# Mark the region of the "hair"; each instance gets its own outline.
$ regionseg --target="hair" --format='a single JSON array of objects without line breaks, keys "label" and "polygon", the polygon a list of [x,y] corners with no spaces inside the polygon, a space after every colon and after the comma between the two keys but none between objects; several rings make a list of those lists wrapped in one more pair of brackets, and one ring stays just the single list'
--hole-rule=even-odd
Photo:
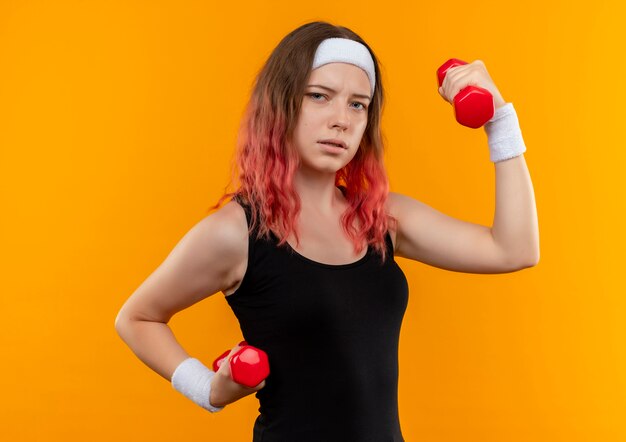
[{"label": "hair", "polygon": [[[268,238],[271,230],[279,240],[278,246],[283,246],[292,231],[299,242],[295,221],[301,207],[300,198],[293,185],[293,179],[301,160],[291,140],[298,120],[307,80],[310,74],[316,49],[323,40],[335,37],[351,39],[364,45],[369,51],[374,62],[376,80],[374,93],[368,109],[367,125],[358,149],[352,160],[336,174],[335,185],[345,188],[345,197],[350,207],[342,214],[341,221],[353,244],[356,254],[360,254],[364,240],[385,260],[387,251],[385,236],[390,224],[397,225],[397,219],[385,213],[389,184],[383,161],[383,137],[380,128],[384,94],[377,57],[363,39],[350,29],[320,21],[305,24],[292,31],[281,40],[256,76],[250,99],[245,108],[237,137],[237,148],[231,166],[231,183],[238,174],[240,184],[235,192],[225,192],[211,210],[218,208],[225,199],[233,196],[251,207],[252,221],[249,230],[250,234],[258,226],[257,238]],[[353,226],[356,218],[360,219],[360,229]]]}]

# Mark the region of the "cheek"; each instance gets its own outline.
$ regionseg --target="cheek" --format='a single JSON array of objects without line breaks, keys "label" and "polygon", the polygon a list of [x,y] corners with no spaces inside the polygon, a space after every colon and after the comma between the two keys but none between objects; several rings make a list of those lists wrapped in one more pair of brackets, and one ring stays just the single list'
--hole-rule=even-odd
[{"label": "cheek", "polygon": [[310,130],[311,123],[311,119],[310,116],[306,115],[305,113],[301,113],[298,122],[296,126],[296,132],[300,134],[305,133]]},{"label": "cheek", "polygon": [[314,119],[310,118],[308,119],[303,119],[300,123],[298,127],[298,136],[301,140],[306,141],[306,140],[310,141],[310,139],[320,135],[320,123]]},{"label": "cheek", "polygon": [[366,132],[367,122],[366,122],[362,124],[358,131],[359,134],[358,139],[360,140],[365,136]]}]

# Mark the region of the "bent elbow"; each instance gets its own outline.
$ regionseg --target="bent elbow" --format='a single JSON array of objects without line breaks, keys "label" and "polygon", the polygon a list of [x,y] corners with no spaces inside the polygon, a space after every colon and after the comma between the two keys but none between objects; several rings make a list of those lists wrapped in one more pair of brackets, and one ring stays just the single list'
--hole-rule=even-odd
[{"label": "bent elbow", "polygon": [[533,256],[522,261],[522,262],[519,269],[522,270],[522,269],[534,267],[538,265],[540,259],[539,254],[537,254]]},{"label": "bent elbow", "polygon": [[533,267],[538,265],[540,258],[540,251],[538,245],[535,252],[529,261],[529,264],[531,264],[527,267]]},{"label": "bent elbow", "polygon": [[115,330],[121,338],[128,322],[128,319],[119,312],[115,319],[114,326]]},{"label": "bent elbow", "polygon": [[508,261],[511,266],[515,271],[536,266],[539,262],[540,254],[538,246],[537,247],[529,248],[525,250],[521,250],[514,252],[508,254]]}]

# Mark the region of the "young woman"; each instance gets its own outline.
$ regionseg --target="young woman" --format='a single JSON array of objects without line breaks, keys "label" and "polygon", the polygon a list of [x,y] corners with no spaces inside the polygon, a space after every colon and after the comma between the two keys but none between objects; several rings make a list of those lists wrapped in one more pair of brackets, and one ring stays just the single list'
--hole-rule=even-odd
[{"label": "young woman", "polygon": [[[214,210],[228,197],[234,197],[217,211],[201,220],[183,237],[159,268],[134,292],[121,309],[115,322],[118,333],[144,363],[172,383],[175,389],[212,413],[255,391],[261,411],[254,424],[254,442],[295,441],[402,441],[397,399],[398,375],[398,338],[408,299],[408,282],[393,257],[400,256],[448,270],[475,273],[504,273],[535,265],[538,260],[538,234],[532,187],[522,154],[525,149],[512,104],[505,103],[480,61],[450,69],[439,92],[448,102],[468,84],[484,87],[493,94],[496,113],[486,126],[492,162],[496,163],[497,209],[493,228],[453,219],[412,198],[390,191],[383,163],[383,145],[380,128],[383,91],[377,58],[367,44],[351,30],[324,22],[311,22],[292,31],[279,43],[259,73],[242,123],[236,155],[240,181],[236,191],[222,196]],[[175,313],[221,291],[239,321],[246,343],[267,352],[271,374],[253,389],[233,382],[227,363],[214,372],[179,346],[167,323]]]}]

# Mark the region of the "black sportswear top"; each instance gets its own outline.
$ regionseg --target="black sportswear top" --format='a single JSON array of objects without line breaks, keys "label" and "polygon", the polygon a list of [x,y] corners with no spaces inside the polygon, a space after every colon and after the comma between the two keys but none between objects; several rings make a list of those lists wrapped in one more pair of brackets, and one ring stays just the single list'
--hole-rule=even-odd
[{"label": "black sportswear top", "polygon": [[[239,288],[226,298],[239,322],[243,337],[248,344],[264,350],[268,355],[270,370],[265,386],[255,394],[260,403],[259,414],[253,427],[253,442],[403,442],[398,413],[398,344],[401,325],[408,301],[408,285],[404,274],[393,258],[393,244],[388,232],[386,238],[388,254],[385,264],[370,245],[364,257],[352,263],[337,265],[316,262],[301,255],[288,245],[277,247],[278,239],[272,232],[270,240],[256,240],[256,229],[249,236],[247,269]],[[244,208],[249,227],[251,222],[250,207],[236,196],[234,200]]]}]

